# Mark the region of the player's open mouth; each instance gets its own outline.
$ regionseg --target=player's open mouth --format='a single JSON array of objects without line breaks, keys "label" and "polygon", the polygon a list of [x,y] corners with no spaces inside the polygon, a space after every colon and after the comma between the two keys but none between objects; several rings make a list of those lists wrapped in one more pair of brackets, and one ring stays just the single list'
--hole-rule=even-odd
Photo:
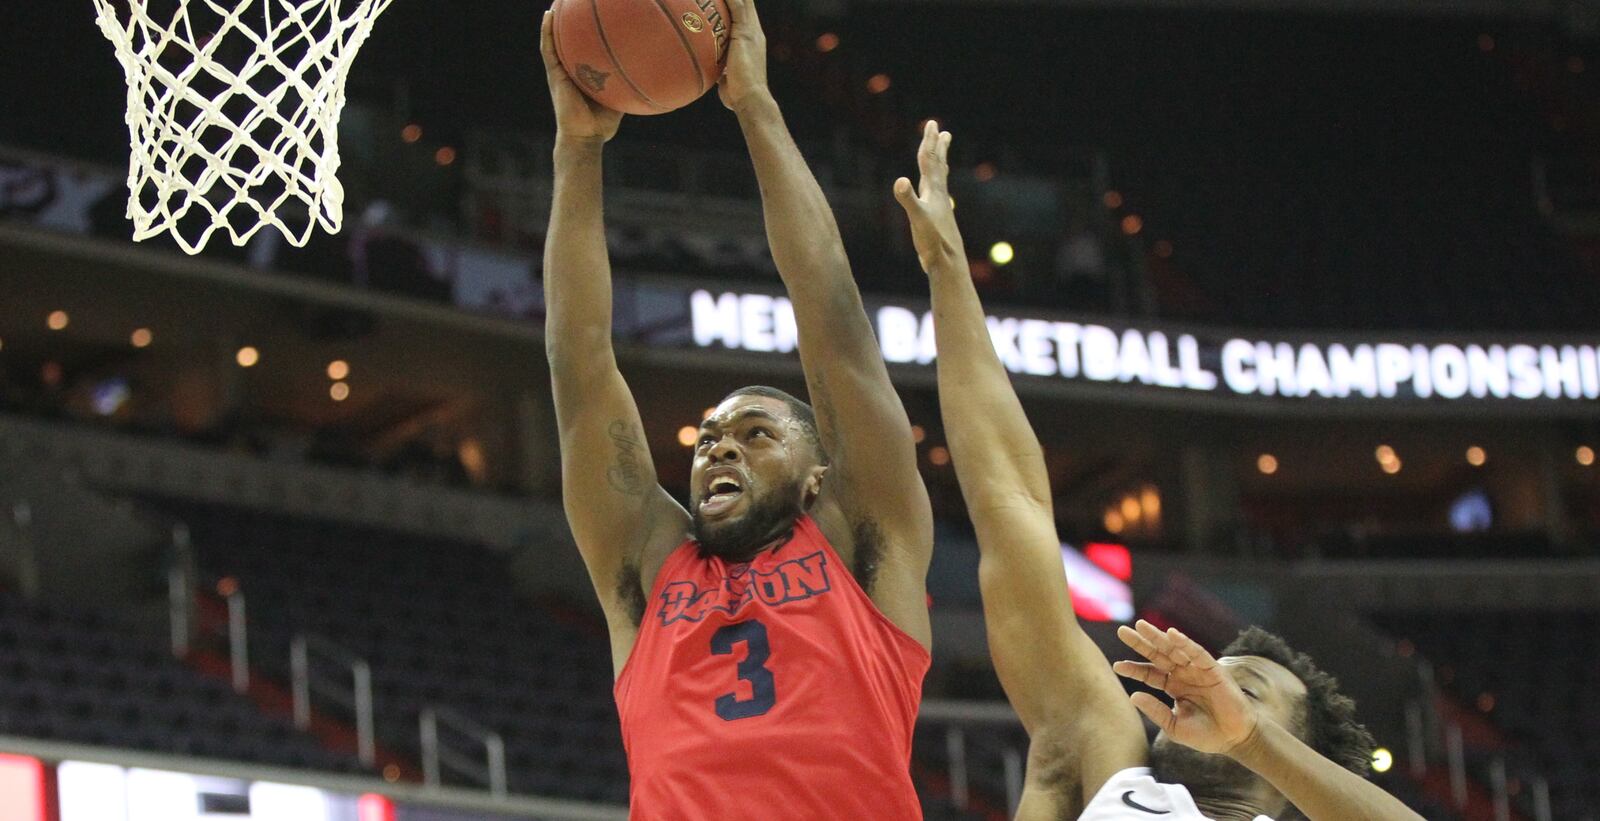
[{"label": "player's open mouth", "polygon": [[700,513],[705,516],[715,516],[726,512],[732,508],[743,495],[744,487],[739,477],[732,472],[712,477],[709,481],[707,492],[700,504]]}]

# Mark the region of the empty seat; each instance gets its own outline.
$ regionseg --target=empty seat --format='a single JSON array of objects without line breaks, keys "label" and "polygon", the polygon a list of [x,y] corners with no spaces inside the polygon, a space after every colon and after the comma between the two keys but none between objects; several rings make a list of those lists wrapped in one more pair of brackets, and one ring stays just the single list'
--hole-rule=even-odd
[{"label": "empty seat", "polygon": [[0,733],[177,754],[202,755],[263,762],[286,759],[283,751],[296,749],[332,760],[310,737],[294,732],[221,684],[183,666],[165,651],[158,638],[141,638],[106,614],[28,602],[0,593]]},{"label": "empty seat", "polygon": [[[603,628],[586,634],[514,594],[504,558],[478,545],[217,506],[163,502],[158,508],[187,522],[206,572],[237,578],[250,603],[254,664],[269,676],[287,680],[289,639],[298,631],[313,631],[366,658],[372,666],[380,745],[408,751],[417,748],[417,715],[426,705],[449,706],[480,724],[503,730],[514,789],[583,800],[626,795],[627,775],[611,692],[612,673]],[[536,724],[525,720],[531,711],[541,718]],[[585,779],[569,777],[581,769]]]},{"label": "empty seat", "polygon": [[1396,638],[1410,640],[1421,655],[1433,663],[1440,686],[1467,705],[1478,706],[1479,696],[1486,693],[1494,697],[1486,716],[1528,753],[1528,758],[1550,781],[1555,818],[1580,818],[1600,807],[1600,783],[1592,775],[1600,770],[1600,748],[1593,725],[1585,724],[1586,711],[1593,708],[1592,694],[1600,687],[1600,664],[1595,663],[1595,637],[1600,631],[1600,612],[1538,612],[1506,611],[1451,614],[1377,614],[1373,621]]}]

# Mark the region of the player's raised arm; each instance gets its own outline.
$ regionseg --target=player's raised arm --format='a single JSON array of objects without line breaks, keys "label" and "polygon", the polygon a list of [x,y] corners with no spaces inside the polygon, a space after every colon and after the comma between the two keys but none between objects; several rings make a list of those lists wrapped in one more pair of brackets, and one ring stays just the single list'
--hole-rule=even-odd
[{"label": "player's raised arm", "polygon": [[572,82],[555,57],[550,12],[542,20],[541,48],[558,124],[555,152],[554,198],[544,257],[544,284],[547,307],[545,338],[560,438],[564,500],[569,523],[608,618],[615,666],[619,672],[631,649],[649,585],[666,552],[686,538],[688,514],[659,486],[636,403],[619,370],[612,345],[612,280],[603,227],[601,161],[603,144],[616,133],[622,116],[591,102]]},{"label": "player's raised arm", "polygon": [[940,405],[953,462],[980,545],[980,583],[991,655],[1007,695],[1031,738],[1026,787],[1018,818],[1047,819],[1073,817],[1113,773],[1145,763],[1147,750],[1143,728],[1103,654],[1077,624],[1067,590],[1043,453],[993,346],[970,272],[947,186],[949,135],[929,122],[917,157],[922,179],[916,188],[906,177],[895,181],[894,194],[909,216],[918,258],[930,281],[937,342]]},{"label": "player's raised arm", "polygon": [[1222,669],[1229,659],[1218,660],[1197,643],[1173,627],[1163,631],[1141,620],[1134,628],[1119,627],[1119,637],[1148,661],[1142,662],[1118,661],[1114,666],[1117,673],[1167,693],[1176,702],[1172,708],[1144,691],[1133,695],[1132,702],[1173,741],[1204,753],[1229,756],[1268,782],[1311,821],[1358,818],[1376,821],[1420,821],[1420,817],[1383,789],[1314,750],[1292,732],[1265,714],[1256,700]]},{"label": "player's raised arm", "polygon": [[794,307],[799,334],[799,350],[822,442],[832,462],[814,510],[829,539],[853,566],[878,608],[926,647],[930,642],[924,583],[932,549],[932,516],[926,490],[919,476],[909,420],[892,385],[850,269],[837,224],[821,189],[794,142],[766,83],[766,43],[753,0],[731,0],[732,34],[727,70],[719,90],[723,102],[738,115],[759,181],[771,251]]}]

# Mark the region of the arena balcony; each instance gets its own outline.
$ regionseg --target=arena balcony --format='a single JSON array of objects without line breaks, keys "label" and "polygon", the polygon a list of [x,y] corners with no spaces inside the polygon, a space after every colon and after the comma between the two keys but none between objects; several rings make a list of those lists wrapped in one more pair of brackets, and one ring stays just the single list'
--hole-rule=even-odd
[{"label": "arena balcony", "polygon": [[[1600,344],[1585,334],[1268,331],[997,306],[991,335],[1045,441],[1062,532],[1074,540],[1129,539],[1161,549],[1295,557],[1589,555],[1600,533],[1594,423],[1600,391]],[[81,166],[32,166],[13,190],[33,205],[0,228],[10,265],[0,276],[12,297],[0,327],[0,406],[92,426],[495,493],[552,498],[556,489],[535,257],[469,243],[374,232],[365,245],[364,289],[283,273],[266,254],[257,266],[216,259],[187,259],[113,239],[85,237],[82,205],[116,186]],[[618,272],[615,339],[642,405],[662,485],[686,497],[683,434],[723,392],[755,381],[800,389],[792,307],[773,288],[749,282]],[[930,315],[924,300],[866,294],[882,353],[918,427],[923,471],[943,515],[960,517],[959,495],[938,424]],[[423,283],[449,303],[394,294]]]}]

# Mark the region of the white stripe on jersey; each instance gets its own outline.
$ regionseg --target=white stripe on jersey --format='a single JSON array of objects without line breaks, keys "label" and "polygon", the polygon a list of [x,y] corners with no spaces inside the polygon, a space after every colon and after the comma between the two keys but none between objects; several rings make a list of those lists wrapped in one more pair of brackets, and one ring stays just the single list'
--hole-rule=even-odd
[{"label": "white stripe on jersey", "polygon": [[[1180,785],[1158,783],[1153,779],[1150,769],[1140,767],[1120,771],[1107,781],[1079,817],[1079,821],[1180,821],[1212,821],[1199,811],[1186,788]],[[1265,816],[1258,816],[1254,821],[1273,821]]]}]

